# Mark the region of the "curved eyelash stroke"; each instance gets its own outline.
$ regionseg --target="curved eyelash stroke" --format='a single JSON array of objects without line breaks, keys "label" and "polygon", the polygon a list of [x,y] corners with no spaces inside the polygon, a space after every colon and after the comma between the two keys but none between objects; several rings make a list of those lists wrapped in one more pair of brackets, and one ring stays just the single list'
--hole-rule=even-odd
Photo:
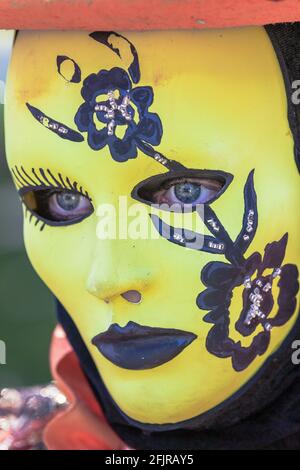
[{"label": "curved eyelash stroke", "polygon": [[29,219],[29,223],[31,223],[33,218],[35,218],[36,219],[35,224],[36,228],[40,222],[41,223],[40,230],[41,231],[43,231],[46,225],[46,223],[36,214],[32,212],[25,206],[25,217],[27,217],[29,213],[30,214]]},{"label": "curved eyelash stroke", "polygon": [[61,173],[57,173],[57,177],[48,169],[39,168],[37,171],[34,167],[31,170],[32,176],[30,176],[23,166],[20,167],[16,166],[10,170],[13,176],[14,181],[16,182],[20,192],[25,189],[30,189],[34,188],[43,189],[65,189],[70,191],[74,191],[78,193],[92,201],[91,197],[89,195],[88,191],[84,190],[83,187],[78,185],[77,181],[71,182],[70,177],[63,177]]}]

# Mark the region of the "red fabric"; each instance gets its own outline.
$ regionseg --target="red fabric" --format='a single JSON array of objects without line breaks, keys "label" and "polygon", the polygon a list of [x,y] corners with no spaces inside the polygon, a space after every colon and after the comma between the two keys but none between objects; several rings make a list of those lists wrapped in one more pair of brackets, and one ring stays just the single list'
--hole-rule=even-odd
[{"label": "red fabric", "polygon": [[104,416],[102,411],[99,406],[80,367],[78,360],[68,341],[61,327],[57,327],[54,333],[50,353],[50,360],[53,377],[61,391],[65,394],[70,404],[66,410],[57,414],[53,420],[47,425],[44,431],[44,441],[48,449],[53,450],[127,450],[129,449],[120,439],[111,428]]},{"label": "red fabric", "polygon": [[76,2],[68,0],[0,0],[0,29],[49,29],[124,30],[186,29],[219,28],[246,25],[260,25],[270,23],[300,20],[300,0],[166,0],[77,0]]}]

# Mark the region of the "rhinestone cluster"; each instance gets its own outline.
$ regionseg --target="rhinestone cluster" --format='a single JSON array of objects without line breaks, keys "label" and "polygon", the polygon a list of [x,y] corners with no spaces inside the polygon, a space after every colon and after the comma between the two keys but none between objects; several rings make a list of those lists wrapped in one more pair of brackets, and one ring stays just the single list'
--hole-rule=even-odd
[{"label": "rhinestone cluster", "polygon": [[127,121],[131,121],[133,116],[129,113],[127,109],[130,103],[129,95],[125,95],[122,100],[121,104],[118,105],[113,91],[109,91],[107,94],[109,103],[109,107],[105,105],[100,104],[96,104],[94,109],[97,113],[97,111],[104,111],[106,114],[103,116],[110,121],[107,126],[108,135],[114,135],[114,129],[116,126],[115,118],[116,116],[116,112],[120,112],[123,118]]},{"label": "rhinestone cluster", "polygon": [[49,120],[50,119],[44,116],[41,116],[40,118],[40,122],[46,127],[50,129],[58,132],[62,134],[66,134],[68,133],[68,129],[67,129],[63,126]]},{"label": "rhinestone cluster", "polygon": [[219,232],[220,228],[217,223],[213,218],[208,219],[207,221],[212,228],[215,232]]},{"label": "rhinestone cluster", "polygon": [[225,245],[222,243],[216,243],[209,241],[208,245],[209,247],[220,251],[223,250],[224,250]]},{"label": "rhinestone cluster", "polygon": [[[250,302],[250,306],[245,319],[244,322],[247,326],[250,326],[252,321],[255,319],[265,320],[266,316],[261,309],[261,304],[264,298],[264,295],[269,292],[272,288],[272,282],[263,280],[259,278],[252,282],[251,279],[248,275],[244,280],[243,284],[246,289],[253,289],[248,298]],[[281,268],[276,268],[271,275],[271,280],[281,275]],[[272,325],[268,322],[265,322],[263,326],[266,331],[270,331],[272,329]]]},{"label": "rhinestone cluster", "polygon": [[168,162],[168,160],[164,157],[158,153],[157,152],[154,156],[154,159],[160,163],[164,165],[166,165]]},{"label": "rhinestone cluster", "polygon": [[248,233],[243,235],[243,238],[246,242],[250,238],[248,234],[252,232],[253,231],[254,219],[253,221],[254,211],[251,209],[250,209],[247,216],[247,220],[246,231]]},{"label": "rhinestone cluster", "polygon": [[182,243],[185,243],[185,239],[179,234],[175,233],[173,237],[174,239]]}]

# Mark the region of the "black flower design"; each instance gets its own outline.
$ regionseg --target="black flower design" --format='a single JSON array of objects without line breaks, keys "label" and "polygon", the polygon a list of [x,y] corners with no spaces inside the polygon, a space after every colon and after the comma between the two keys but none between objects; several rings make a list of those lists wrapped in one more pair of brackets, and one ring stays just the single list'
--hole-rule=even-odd
[{"label": "black flower design", "polygon": [[[128,74],[124,69],[117,67],[107,70],[102,69],[97,73],[93,73],[86,77],[81,88],[81,94],[84,100],[77,111],[74,120],[80,132],[71,128],[29,103],[26,104],[33,117],[46,128],[63,139],[78,143],[84,141],[82,133],[86,133],[89,146],[95,150],[101,150],[107,145],[114,160],[123,162],[136,157],[138,149],[169,169],[182,168],[181,164],[169,159],[153,148],[161,143],[163,131],[162,124],[158,114],[148,111],[154,99],[152,86],[132,86],[139,83],[141,76],[138,54],[134,45],[125,37],[113,31],[107,32],[94,31],[89,37],[107,48],[121,60],[125,59],[124,50],[128,51],[128,44],[131,52],[131,62],[128,67]],[[58,55],[56,59],[57,70],[59,75],[70,84],[77,84],[81,82],[82,72],[80,67],[74,59],[65,55]],[[61,65],[66,62],[73,65],[73,72],[71,76],[64,74]]]},{"label": "black flower design", "polygon": [[[117,161],[126,161],[137,156],[137,147],[144,151],[145,145],[159,145],[162,137],[162,125],[158,115],[147,111],[153,102],[153,91],[151,87],[147,86],[133,88],[129,75],[121,68],[116,67],[110,70],[101,70],[96,74],[91,74],[84,80],[81,94],[85,101],[79,108],[75,117],[75,122],[79,130],[88,134],[88,143],[93,150],[100,150],[108,144],[112,158]],[[126,127],[123,138],[117,137],[116,131],[119,126]]]},{"label": "black flower design", "polygon": [[[215,324],[207,336],[206,345],[209,352],[221,358],[231,357],[233,368],[237,371],[244,370],[256,357],[265,353],[269,345],[272,328],[284,325],[292,316],[296,306],[296,295],[299,289],[297,266],[290,264],[282,265],[284,258],[289,234],[285,234],[280,240],[269,244],[265,247],[263,259],[258,252],[253,253],[245,262],[238,266],[222,262],[210,262],[202,270],[201,279],[207,289],[200,293],[197,299],[198,308],[211,311],[203,318],[206,322]],[[236,342],[229,337],[230,313],[231,301],[234,289],[243,285],[243,307],[234,328],[244,337],[252,335],[261,324],[264,330],[257,333],[249,347],[243,347],[240,341]],[[273,289],[276,280],[279,290],[277,299],[274,298]],[[277,302],[275,315],[272,313]]]},{"label": "black flower design", "polygon": [[[296,307],[296,295],[299,289],[298,276],[298,268],[292,264],[283,265],[288,239],[287,233],[280,240],[268,244],[265,248],[263,257],[257,251],[246,259],[245,254],[254,239],[258,225],[257,199],[254,184],[254,169],[248,175],[244,188],[244,211],[241,229],[236,238],[232,239],[217,215],[209,205],[205,205],[203,215],[199,213],[211,235],[206,235],[169,226],[156,215],[151,215],[152,222],[160,234],[172,243],[195,250],[215,254],[224,255],[228,262],[213,261],[205,265],[201,273],[201,281],[207,288],[197,296],[196,303],[201,310],[210,310],[203,320],[214,325],[209,332],[206,341],[207,350],[212,354],[220,358],[231,358],[233,368],[237,371],[241,371],[248,367],[256,357],[265,353],[269,345],[272,328],[284,325],[292,316]],[[240,341],[234,341],[229,335],[231,301],[235,289],[243,287],[243,292],[242,296],[243,306],[235,326],[236,331],[243,337],[255,335],[249,347],[243,347]],[[275,300],[273,287],[277,281],[279,292]],[[259,333],[255,334],[260,325]]]}]

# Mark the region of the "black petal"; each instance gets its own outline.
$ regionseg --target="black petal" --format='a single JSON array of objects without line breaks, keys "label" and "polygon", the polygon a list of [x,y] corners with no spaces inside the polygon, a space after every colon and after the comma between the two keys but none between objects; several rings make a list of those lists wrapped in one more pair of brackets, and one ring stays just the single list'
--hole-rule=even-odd
[{"label": "black petal", "polygon": [[215,289],[209,287],[204,291],[199,294],[196,301],[199,308],[205,310],[210,310],[214,308],[219,306],[223,306],[228,307],[230,303],[231,297],[231,292],[227,293],[222,290]]},{"label": "black petal", "polygon": [[203,269],[201,275],[201,279],[202,283],[206,286],[210,286],[221,289],[227,289],[227,287],[234,283],[234,281],[240,273],[240,269],[239,268],[227,263],[220,262],[214,261],[216,262],[209,262]]},{"label": "black petal", "polygon": [[281,239],[282,240],[277,241],[267,244],[267,245],[264,251],[264,255],[261,267],[260,268],[259,273],[262,274],[265,269],[272,268],[280,267],[284,259],[288,238],[287,232]]}]

